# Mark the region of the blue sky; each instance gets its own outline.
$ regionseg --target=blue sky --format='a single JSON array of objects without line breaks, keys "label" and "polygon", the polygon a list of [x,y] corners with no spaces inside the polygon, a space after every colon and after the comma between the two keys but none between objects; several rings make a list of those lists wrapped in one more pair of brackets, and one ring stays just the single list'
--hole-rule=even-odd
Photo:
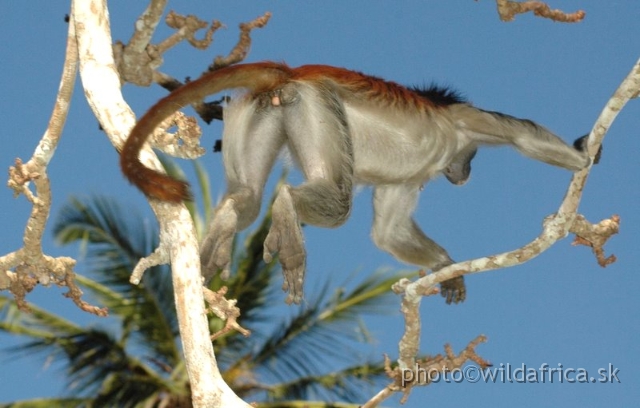
[{"label": "blue sky", "polygon": [[[165,55],[164,71],[178,78],[200,75],[214,55],[225,54],[237,39],[237,24],[272,10],[274,16],[266,28],[253,32],[253,47],[247,61],[276,60],[291,64],[322,63],[352,68],[409,85],[436,83],[454,86],[477,106],[539,121],[568,141],[588,132],[609,97],[639,57],[640,5],[630,1],[589,2],[552,0],[549,5],[571,11],[582,8],[588,13],[582,24],[561,24],[525,15],[508,24],[499,21],[493,1],[353,1],[271,2],[174,1],[175,11],[223,21],[228,28],[217,33],[211,50],[200,52],[183,45]],[[640,105],[636,99],[624,109],[606,137],[602,161],[591,173],[579,211],[594,222],[617,213],[622,217],[621,231],[605,247],[619,259],[606,269],[599,268],[588,248],[571,246],[568,238],[523,266],[467,277],[468,299],[463,305],[448,306],[438,297],[426,298],[422,305],[423,327],[421,352],[438,354],[449,341],[457,352],[481,332],[490,338],[477,351],[496,365],[538,367],[547,362],[551,367],[584,368],[591,373],[610,364],[619,369],[620,383],[610,384],[438,384],[414,391],[407,407],[433,403],[446,407],[472,403],[505,407],[635,405],[640,397],[639,318],[640,204]],[[483,149],[475,159],[471,180],[463,187],[454,187],[443,179],[435,180],[424,189],[415,217],[427,233],[459,261],[517,248],[539,234],[542,219],[558,208],[571,173],[524,158],[510,148]],[[3,2],[0,18],[0,59],[4,73],[0,78],[0,121],[3,125],[0,164],[8,168],[17,156],[27,160],[46,127],[59,82],[67,27],[63,19],[68,10],[66,2],[12,2]],[[102,134],[85,101],[78,83],[63,138],[49,169],[54,197],[53,215],[70,195],[97,193],[115,196],[153,217],[142,195],[124,181],[118,170],[116,153]],[[372,217],[370,188],[361,188],[356,198],[352,217],[340,230],[304,229],[308,251],[307,293],[313,292],[314,278],[323,274],[364,276],[378,268],[408,268],[373,246],[368,234]],[[0,374],[0,402],[24,398],[56,395],[63,385],[60,373],[55,367],[46,369],[43,359],[9,361],[4,354]],[[15,200],[8,188],[0,196],[0,255],[19,248],[30,208],[23,196]],[[369,328],[378,340],[375,353],[397,357],[397,342],[402,332],[402,319],[398,314],[367,319]],[[144,2],[112,2],[110,9],[113,38],[127,41]],[[36,290],[29,299],[73,319],[80,315],[57,288]],[[123,93],[138,115],[165,93],[157,88],[137,89],[127,84]],[[214,190],[221,193],[224,187],[219,154],[204,158],[212,172]],[[76,256],[75,249],[56,247],[48,233],[44,243],[45,253]],[[206,127],[204,145],[211,145],[220,134],[220,126]],[[0,346],[15,344],[16,339],[2,335]],[[168,32],[162,27],[155,40],[164,39]],[[396,406],[399,399],[392,399],[385,406]],[[95,318],[87,324],[101,324]]]}]

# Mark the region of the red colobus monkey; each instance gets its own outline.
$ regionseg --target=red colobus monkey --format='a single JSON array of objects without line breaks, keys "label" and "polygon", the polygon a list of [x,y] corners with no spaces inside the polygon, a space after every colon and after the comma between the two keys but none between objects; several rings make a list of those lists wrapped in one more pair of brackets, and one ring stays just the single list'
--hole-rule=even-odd
[{"label": "red colobus monkey", "polygon": [[[138,157],[141,148],[153,130],[176,110],[226,89],[245,88],[248,92],[232,101],[224,111],[223,155],[228,191],[219,205],[201,247],[202,274],[209,280],[219,269],[228,276],[234,235],[251,224],[258,216],[265,182],[280,151],[286,146],[307,180],[299,186],[282,185],[272,206],[272,224],[264,244],[264,259],[270,262],[273,253],[278,253],[284,276],[283,290],[288,291],[287,302],[300,303],[306,258],[300,222],[325,227],[339,227],[348,217],[352,206],[353,184],[358,183],[374,186],[374,215],[372,238],[376,245],[402,261],[435,271],[454,262],[445,250],[424,234],[412,218],[419,192],[426,182],[442,173],[454,184],[463,184],[469,176],[471,162],[478,146],[510,144],[526,156],[574,171],[590,165],[585,135],[570,146],[548,130],[532,122],[474,107],[449,90],[433,87],[427,90],[411,89],[378,78],[332,66],[310,65],[292,68],[280,63],[263,62],[230,66],[210,73],[176,90],[155,104],[138,122],[131,132],[121,152],[121,167],[127,179],[151,198],[173,202],[189,198],[188,185],[143,166]],[[459,277],[442,283],[442,292],[448,303],[464,301],[466,294],[463,278]]]}]

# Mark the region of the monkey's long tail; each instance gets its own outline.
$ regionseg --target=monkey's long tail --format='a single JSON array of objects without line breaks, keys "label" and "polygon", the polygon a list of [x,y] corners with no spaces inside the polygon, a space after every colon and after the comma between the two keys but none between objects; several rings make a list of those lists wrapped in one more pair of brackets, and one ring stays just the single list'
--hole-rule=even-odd
[{"label": "monkey's long tail", "polygon": [[179,202],[185,199],[190,199],[188,183],[171,178],[167,175],[146,167],[140,162],[139,153],[148,138],[159,124],[176,111],[194,102],[226,89],[239,88],[245,88],[256,93],[270,90],[281,84],[291,75],[291,71],[286,65],[272,62],[260,62],[262,63],[245,64],[230,66],[204,75],[198,79],[177,89],[153,105],[137,123],[131,131],[120,153],[120,163],[121,169],[126,178],[143,192],[147,197],[170,202]]}]

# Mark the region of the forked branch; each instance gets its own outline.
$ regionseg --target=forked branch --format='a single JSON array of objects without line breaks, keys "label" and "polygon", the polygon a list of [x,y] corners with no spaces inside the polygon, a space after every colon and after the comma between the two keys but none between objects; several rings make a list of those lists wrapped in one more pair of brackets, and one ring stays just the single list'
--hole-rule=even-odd
[{"label": "forked branch", "polygon": [[[82,292],[75,283],[73,269],[76,260],[66,257],[54,258],[43,253],[42,248],[42,239],[50,211],[52,202],[50,183],[46,169],[56,150],[67,116],[75,81],[78,60],[74,16],[70,16],[65,58],[60,86],[52,114],[45,132],[29,161],[24,163],[18,157],[14,166],[10,167],[8,186],[13,189],[16,196],[23,194],[33,207],[24,232],[23,247],[11,253],[0,257],[0,290],[7,289],[14,295],[18,307],[25,312],[30,310],[24,297],[38,284],[48,286],[52,284],[66,287],[70,290],[64,295],[70,298],[83,310],[101,316],[107,316],[107,310],[90,305],[81,299]],[[35,194],[30,188],[31,181],[35,187]]]}]

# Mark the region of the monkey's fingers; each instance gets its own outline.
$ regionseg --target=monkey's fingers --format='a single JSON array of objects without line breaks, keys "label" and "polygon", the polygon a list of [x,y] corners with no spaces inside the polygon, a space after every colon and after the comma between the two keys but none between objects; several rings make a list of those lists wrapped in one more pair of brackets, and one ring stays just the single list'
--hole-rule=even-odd
[{"label": "monkey's fingers", "polygon": [[453,278],[443,282],[440,284],[441,288],[441,295],[446,298],[446,303],[449,304],[453,303],[456,304],[463,302],[466,298],[466,287],[464,282],[464,278],[462,276]]}]

